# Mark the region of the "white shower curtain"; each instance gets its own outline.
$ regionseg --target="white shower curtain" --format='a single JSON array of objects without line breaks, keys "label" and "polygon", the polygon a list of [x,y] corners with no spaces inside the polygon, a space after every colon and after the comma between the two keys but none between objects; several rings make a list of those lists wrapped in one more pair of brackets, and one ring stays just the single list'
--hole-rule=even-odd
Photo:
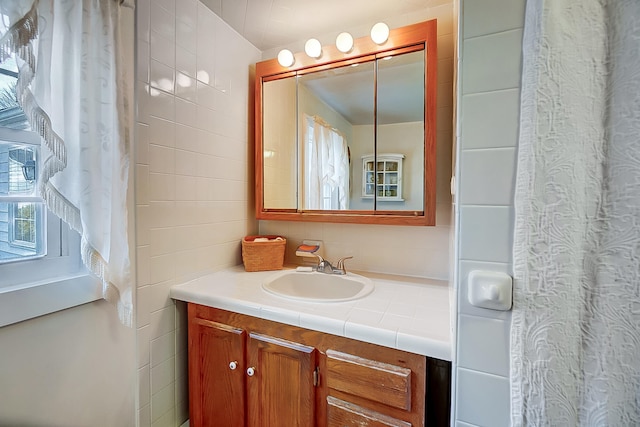
[{"label": "white shower curtain", "polygon": [[514,240],[514,304],[511,335],[511,373],[512,425],[520,426],[640,426],[640,2],[636,0],[528,0],[524,33],[521,126],[515,206],[516,218]]}]

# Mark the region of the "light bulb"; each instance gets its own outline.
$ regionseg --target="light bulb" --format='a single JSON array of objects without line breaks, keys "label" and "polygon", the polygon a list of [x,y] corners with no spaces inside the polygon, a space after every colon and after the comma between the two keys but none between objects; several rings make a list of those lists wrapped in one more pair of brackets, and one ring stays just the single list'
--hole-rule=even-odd
[{"label": "light bulb", "polygon": [[372,39],[376,44],[380,45],[384,43],[388,40],[389,34],[389,28],[384,22],[379,22],[374,25],[371,30],[370,34]]},{"label": "light bulb", "polygon": [[353,37],[347,32],[342,32],[337,36],[336,41],[336,46],[339,51],[346,53],[350,51],[353,47]]},{"label": "light bulb", "polygon": [[310,38],[305,44],[305,51],[308,56],[312,58],[318,58],[321,56],[322,52],[322,48],[321,44],[318,39]]},{"label": "light bulb", "polygon": [[278,61],[279,64],[284,67],[289,67],[293,65],[295,61],[294,55],[291,51],[287,49],[284,49],[279,52],[277,57]]}]

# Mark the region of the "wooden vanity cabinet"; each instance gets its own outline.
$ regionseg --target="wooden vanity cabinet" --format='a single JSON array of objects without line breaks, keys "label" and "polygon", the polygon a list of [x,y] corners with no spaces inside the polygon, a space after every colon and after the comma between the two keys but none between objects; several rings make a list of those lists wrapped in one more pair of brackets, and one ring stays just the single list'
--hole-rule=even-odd
[{"label": "wooden vanity cabinet", "polygon": [[195,427],[250,426],[280,426],[279,420],[288,419],[287,424],[293,426],[313,426],[315,422],[315,397],[314,378],[317,362],[314,348],[264,334],[251,332],[225,323],[225,319],[207,316],[207,307],[188,304],[190,425]]},{"label": "wooden vanity cabinet", "polygon": [[448,408],[439,408],[445,419],[433,411],[429,401],[438,402],[442,400],[428,398],[427,393],[438,394],[438,384],[427,380],[431,361],[441,362],[424,356],[218,309],[188,303],[190,424],[194,427],[259,426],[342,427],[346,426],[401,427],[432,425],[448,425]]},{"label": "wooden vanity cabinet", "polygon": [[246,392],[244,372],[242,368],[246,365],[245,361],[246,335],[244,330],[197,317],[191,317],[191,304],[189,310],[189,327],[188,325],[190,422],[193,426],[214,426],[218,425],[233,426],[245,426],[245,400]]}]

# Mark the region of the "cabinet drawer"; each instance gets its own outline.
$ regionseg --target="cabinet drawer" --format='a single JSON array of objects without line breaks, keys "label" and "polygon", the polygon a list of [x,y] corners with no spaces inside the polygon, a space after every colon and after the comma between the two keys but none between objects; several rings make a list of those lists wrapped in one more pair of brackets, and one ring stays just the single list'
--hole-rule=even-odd
[{"label": "cabinet drawer", "polygon": [[407,411],[411,410],[411,369],[376,361],[332,350],[326,350],[327,385],[329,388]]},{"label": "cabinet drawer", "polygon": [[327,399],[328,416],[327,423],[328,427],[398,427],[411,427],[411,423],[388,416],[330,396]]}]

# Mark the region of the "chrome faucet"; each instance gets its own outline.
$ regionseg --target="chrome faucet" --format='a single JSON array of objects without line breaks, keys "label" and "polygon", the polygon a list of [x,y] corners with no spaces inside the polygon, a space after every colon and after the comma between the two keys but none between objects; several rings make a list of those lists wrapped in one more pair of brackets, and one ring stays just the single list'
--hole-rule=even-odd
[{"label": "chrome faucet", "polygon": [[311,254],[318,258],[318,265],[314,269],[319,272],[327,274],[332,274],[345,275],[347,272],[344,263],[345,260],[354,258],[352,256],[340,258],[337,263],[335,267],[327,260],[317,254]]}]

